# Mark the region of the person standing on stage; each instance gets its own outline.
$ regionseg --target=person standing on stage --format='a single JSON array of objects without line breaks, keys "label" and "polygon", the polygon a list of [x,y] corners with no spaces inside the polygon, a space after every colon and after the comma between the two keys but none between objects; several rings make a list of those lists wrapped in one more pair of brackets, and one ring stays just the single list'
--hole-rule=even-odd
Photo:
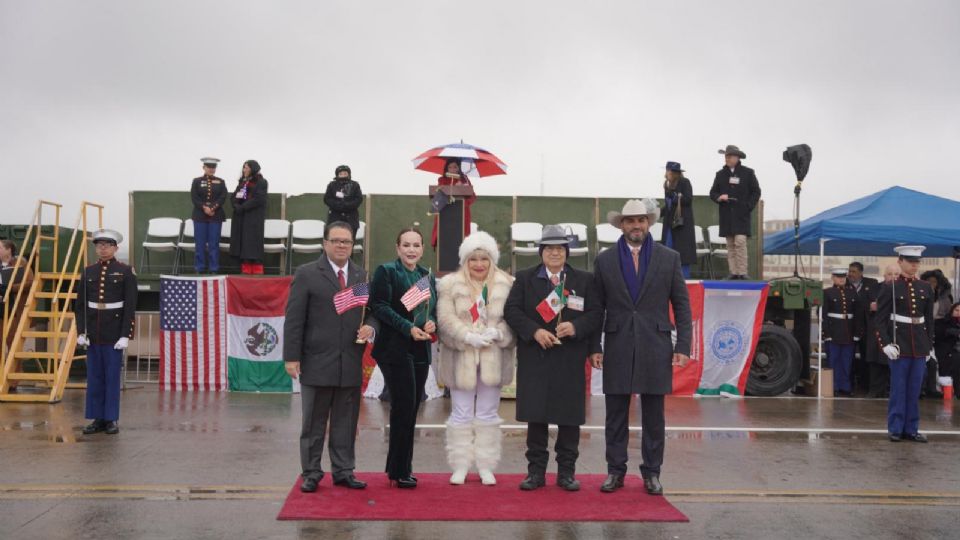
[{"label": "person standing on stage", "polygon": [[[468,176],[461,171],[461,160],[453,158],[446,160],[445,169],[445,174],[438,178],[438,186],[464,185],[471,186]],[[470,234],[471,220],[472,220],[470,208],[477,198],[475,194],[462,200],[464,204],[464,238]],[[434,216],[434,222],[431,237],[431,246],[436,248],[438,239],[439,216]]]},{"label": "person standing on stage", "polygon": [[[605,439],[608,475],[600,489],[609,493],[622,488],[627,470],[630,402],[633,394],[639,394],[642,429],[641,447],[642,459],[640,470],[647,493],[662,496],[663,489],[659,479],[665,446],[665,395],[672,392],[673,366],[685,367],[689,362],[692,338],[691,308],[679,254],[653,241],[648,228],[659,218],[659,209],[654,199],[628,200],[621,211],[608,213],[608,223],[621,229],[622,235],[615,246],[598,254],[594,266],[594,285],[603,313],[603,343],[598,335],[591,345],[590,361],[593,367],[602,370],[606,409]],[[671,333],[676,329],[676,344],[672,342]],[[676,324],[671,323],[671,307]]]},{"label": "person standing on stage", "polygon": [[99,261],[84,269],[75,304],[78,337],[77,346],[86,347],[87,384],[85,417],[93,421],[83,429],[83,434],[92,434],[103,431],[108,434],[115,434],[120,431],[118,426],[122,363],[125,357],[125,350],[133,337],[137,298],[137,279],[131,267],[116,260],[114,256],[122,239],[122,235],[114,230],[101,229],[93,233],[92,238]]},{"label": "person standing on stage", "polygon": [[567,491],[579,491],[580,483],[574,478],[579,452],[580,426],[585,423],[585,362],[593,336],[602,320],[591,274],[566,265],[571,239],[560,225],[548,225],[543,228],[539,247],[542,263],[517,272],[504,308],[504,317],[517,337],[516,420],[528,423],[526,442],[527,446],[528,474],[519,486],[521,490],[530,491],[545,486],[549,454],[547,447],[549,423],[558,426],[555,448],[558,468],[557,485]]},{"label": "person standing on stage", "polygon": [[264,233],[268,199],[268,182],[262,175],[260,165],[254,160],[248,160],[243,164],[242,175],[231,199],[234,210],[231,225],[230,254],[241,261],[241,272],[245,274],[263,274]]},{"label": "person standing on stage", "polygon": [[728,279],[748,279],[748,261],[747,238],[751,236],[752,213],[761,198],[761,190],[753,169],[743,166],[741,160],[746,158],[746,154],[735,145],[729,145],[718,153],[725,155],[725,166],[717,172],[709,195],[711,199],[719,205],[719,235],[726,238],[728,250],[728,259],[731,274]]},{"label": "person standing on stage", "polygon": [[301,492],[314,492],[324,475],[321,464],[325,436],[329,422],[329,451],[334,485],[363,490],[367,484],[355,478],[355,443],[361,398],[362,360],[367,341],[372,339],[379,325],[374,316],[363,317],[363,307],[338,314],[333,297],[346,288],[367,282],[367,273],[361,266],[350,261],[353,244],[353,231],[349,223],[334,221],[326,225],[323,243],[325,257],[298,267],[292,282],[285,315],[283,344],[285,367],[288,374],[301,382],[302,420],[300,442],[300,455],[302,474]]},{"label": "person standing on stage", "polygon": [[324,201],[328,209],[327,223],[339,221],[350,224],[355,238],[359,230],[359,208],[363,201],[363,195],[359,183],[353,179],[350,167],[346,165],[339,165],[335,171],[335,177],[328,185],[325,192]]},{"label": "person standing on stage", "polygon": [[871,339],[866,338],[876,335],[873,325],[873,317],[876,311],[876,296],[879,286],[878,280],[863,276],[864,267],[862,263],[855,261],[848,264],[847,285],[851,286],[856,291],[859,308],[855,316],[855,320],[862,333],[863,338],[859,340],[857,348],[859,358],[854,357],[854,363],[852,379],[854,388],[860,391],[869,390],[870,370],[868,362],[868,355]]},{"label": "person standing on stage", "polygon": [[847,268],[837,268],[832,271],[832,286],[823,289],[823,337],[826,347],[828,364],[834,371],[834,396],[850,397],[852,393],[852,371],[855,349],[860,340],[861,333],[860,320],[856,315],[862,310],[855,289],[847,284]]},{"label": "person standing on stage", "polygon": [[690,267],[697,262],[695,227],[695,222],[693,212],[693,195],[691,181],[684,176],[680,163],[668,161],[666,167],[664,189],[665,212],[663,218],[663,226],[661,236],[661,243],[681,254],[681,269],[685,279],[690,279]]},{"label": "person standing on stage", "polygon": [[898,442],[905,439],[916,442],[927,443],[927,438],[919,432],[919,404],[920,392],[926,369],[926,360],[933,350],[934,332],[933,320],[935,299],[933,289],[927,282],[916,278],[924,246],[899,246],[894,249],[899,255],[900,276],[891,283],[882,285],[878,293],[878,307],[875,319],[882,352],[888,357],[890,366],[890,396],[888,404],[888,437],[891,442]]},{"label": "person standing on stage", "polygon": [[[870,331],[867,346],[867,360],[869,367],[869,392],[868,397],[886,399],[889,395],[890,378],[889,359],[881,350],[882,346],[876,324],[876,305],[874,305],[869,315]],[[886,284],[891,284],[900,276],[900,266],[896,263],[885,266],[883,277],[884,282],[877,286],[873,294],[874,298],[878,299],[881,285]]]},{"label": "person standing on stage", "polygon": [[417,480],[412,473],[412,463],[417,417],[431,363],[431,343],[436,332],[436,287],[433,275],[419,263],[424,251],[423,237],[417,228],[407,228],[400,231],[396,241],[397,260],[379,266],[374,273],[370,288],[370,310],[380,322],[380,335],[375,339],[372,355],[380,368],[390,395],[390,422],[388,454],[385,469],[391,484],[399,488],[411,489],[417,487]]},{"label": "person standing on stage", "polygon": [[226,202],[227,190],[226,183],[220,178],[215,176],[217,166],[220,160],[216,158],[206,157],[201,158],[203,165],[203,176],[193,179],[191,189],[191,198],[193,206],[192,217],[194,230],[195,250],[194,268],[197,274],[203,274],[207,272],[214,274],[219,272],[220,243],[222,224],[226,218],[222,205]]}]

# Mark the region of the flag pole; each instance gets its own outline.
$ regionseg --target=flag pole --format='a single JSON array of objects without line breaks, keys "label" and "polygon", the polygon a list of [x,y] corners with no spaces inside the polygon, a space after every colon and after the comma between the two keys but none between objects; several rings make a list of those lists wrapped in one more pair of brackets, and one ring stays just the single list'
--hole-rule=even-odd
[{"label": "flag pole", "polygon": [[[358,327],[358,332],[362,328],[364,324],[365,316],[366,305],[361,305],[361,319],[360,323]],[[360,344],[364,344],[368,341],[358,337],[355,341],[355,343]]]},{"label": "flag pole", "polygon": [[[563,272],[563,277],[560,284],[561,290],[560,297],[561,301],[560,310],[558,313],[557,322],[558,327],[562,322],[562,311],[565,304],[564,300],[565,282],[567,277],[566,272]],[[556,327],[555,330],[555,344],[560,345],[563,343],[559,337],[556,337]]]}]

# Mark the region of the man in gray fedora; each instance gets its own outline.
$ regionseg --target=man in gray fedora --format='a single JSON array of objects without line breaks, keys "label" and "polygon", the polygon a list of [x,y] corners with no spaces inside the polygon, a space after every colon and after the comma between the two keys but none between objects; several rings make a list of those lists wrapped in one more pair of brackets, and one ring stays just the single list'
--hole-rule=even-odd
[{"label": "man in gray fedora", "polygon": [[[605,440],[608,475],[600,490],[611,493],[622,487],[627,470],[628,424],[631,395],[640,395],[642,431],[642,462],[640,469],[646,491],[653,495],[662,495],[662,488],[659,479],[665,444],[664,398],[672,389],[672,366],[685,366],[689,361],[692,333],[691,309],[678,253],[654,241],[648,228],[659,219],[659,208],[654,199],[628,200],[621,211],[608,213],[608,221],[623,232],[615,247],[599,254],[594,265],[594,289],[605,312],[602,349],[598,331],[591,345],[590,363],[602,371],[606,408]],[[671,305],[675,316],[677,337],[676,344],[672,343],[670,313]]]}]

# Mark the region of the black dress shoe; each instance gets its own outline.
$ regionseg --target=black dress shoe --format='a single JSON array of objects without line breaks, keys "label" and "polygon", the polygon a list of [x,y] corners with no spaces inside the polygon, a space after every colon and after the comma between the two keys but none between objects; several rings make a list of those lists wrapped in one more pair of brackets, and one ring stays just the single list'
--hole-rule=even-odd
[{"label": "black dress shoe", "polygon": [[644,478],[644,486],[648,494],[658,496],[663,494],[663,489],[658,477],[659,476],[652,476],[648,478]]},{"label": "black dress shoe", "polygon": [[528,476],[519,484],[519,488],[524,491],[531,491],[545,486],[545,477],[541,475],[528,474]]},{"label": "black dress shoe", "polygon": [[923,435],[919,433],[914,434],[903,434],[902,439],[914,442],[923,443],[927,443],[928,439]]},{"label": "black dress shoe", "polygon": [[322,476],[317,477],[315,476],[310,476],[303,478],[300,488],[301,492],[307,493],[311,493],[317,491],[319,482],[322,478]]},{"label": "black dress shoe", "polygon": [[564,475],[558,477],[557,481],[557,485],[563,489],[567,491],[580,491],[580,483],[571,475]]},{"label": "black dress shoe", "polygon": [[624,475],[609,474],[601,486],[600,490],[605,493],[611,493],[624,486]]},{"label": "black dress shoe", "polygon": [[367,487],[366,483],[357,479],[354,475],[350,475],[342,479],[334,481],[334,485],[346,487],[350,489],[363,489]]},{"label": "black dress shoe", "polygon": [[109,435],[113,435],[119,433],[119,428],[118,424],[114,421],[110,421],[105,423],[104,428],[104,432]]},{"label": "black dress shoe", "polygon": [[82,433],[88,435],[97,433],[103,431],[105,427],[105,423],[100,420],[95,420],[83,428]]},{"label": "black dress shoe", "polygon": [[901,435],[891,433],[887,435],[890,442],[901,442]]},{"label": "black dress shoe", "polygon": [[390,483],[391,487],[396,487],[400,489],[413,489],[417,487],[417,480],[410,476],[406,476],[408,477],[394,479],[390,479]]}]

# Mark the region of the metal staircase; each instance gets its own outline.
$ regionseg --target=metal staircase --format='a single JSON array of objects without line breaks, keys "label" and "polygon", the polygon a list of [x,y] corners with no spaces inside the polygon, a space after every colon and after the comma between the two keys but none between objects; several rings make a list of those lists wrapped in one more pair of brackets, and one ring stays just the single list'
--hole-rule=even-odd
[{"label": "metal staircase", "polygon": [[[29,257],[23,267],[14,270],[14,275],[32,270],[33,280],[29,288],[21,287],[14,296],[8,289],[4,302],[1,348],[3,364],[0,374],[0,401],[57,403],[62,399],[73,360],[86,358],[84,354],[76,354],[77,326],[71,303],[76,299],[79,279],[87,263],[89,239],[87,213],[91,208],[96,210],[98,227],[102,226],[103,206],[83,201],[65,256],[60,262],[59,250],[61,204],[40,200],[23,242],[23,246],[31,246]],[[52,258],[51,271],[41,271],[41,255],[46,247],[51,248]],[[53,209],[55,216],[53,225],[43,226],[43,211],[48,208]],[[52,228],[53,235],[44,235],[44,227]],[[25,391],[28,384],[42,391]],[[19,307],[22,311],[19,318],[14,316],[14,310]],[[7,337],[12,334],[10,348],[6,347]],[[31,338],[34,347],[28,349]]]}]

